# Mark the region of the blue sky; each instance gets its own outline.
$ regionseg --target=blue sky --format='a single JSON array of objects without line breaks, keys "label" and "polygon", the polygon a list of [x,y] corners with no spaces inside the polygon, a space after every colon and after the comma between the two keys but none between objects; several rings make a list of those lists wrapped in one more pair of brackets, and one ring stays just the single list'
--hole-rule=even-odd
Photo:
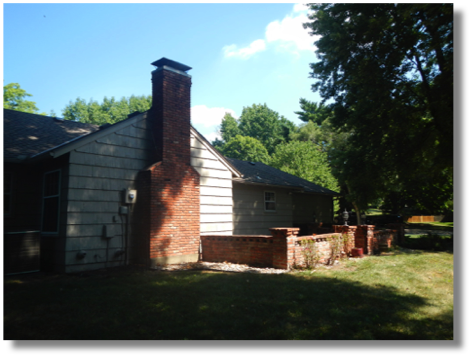
[{"label": "blue sky", "polygon": [[52,110],[59,116],[66,105],[77,98],[101,101],[105,96],[119,98],[133,95],[147,95],[151,93],[150,73],[154,68],[150,63],[164,56],[192,67],[192,121],[194,126],[210,140],[214,139],[217,128],[226,110],[238,118],[244,106],[265,103],[272,109],[296,123],[300,123],[294,112],[299,110],[299,98],[303,97],[314,101],[320,101],[319,95],[311,91],[310,63],[316,61],[314,40],[301,25],[306,19],[306,6],[292,4],[249,4],[4,4],[4,84],[17,83],[33,96],[30,100],[35,101],[40,111],[48,113]]}]

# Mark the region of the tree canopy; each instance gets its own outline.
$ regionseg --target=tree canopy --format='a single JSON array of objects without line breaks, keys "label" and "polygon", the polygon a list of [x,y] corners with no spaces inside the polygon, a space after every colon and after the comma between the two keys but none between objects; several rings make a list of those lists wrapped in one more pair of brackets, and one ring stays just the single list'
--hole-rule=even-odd
[{"label": "tree canopy", "polygon": [[306,122],[311,122],[316,124],[321,125],[324,120],[331,116],[331,109],[327,106],[325,106],[322,102],[319,104],[316,102],[312,102],[307,100],[303,98],[300,98],[299,103],[300,103],[301,111],[294,112],[296,113],[301,121]]},{"label": "tree canopy", "polygon": [[270,165],[281,170],[317,184],[334,191],[338,192],[339,188],[337,180],[332,174],[327,158],[327,154],[322,150],[320,146],[308,141],[293,141],[278,145],[270,161]]},{"label": "tree canopy", "polygon": [[273,153],[277,145],[288,140],[289,133],[296,127],[291,122],[276,112],[268,108],[266,104],[262,105],[253,104],[251,107],[244,107],[240,118],[238,126],[242,134],[259,140],[265,147],[270,155]]},{"label": "tree canopy", "polygon": [[[32,97],[32,95],[26,92],[26,90],[22,89],[18,83],[9,83],[3,87],[4,94],[3,105],[4,109],[8,109],[20,111],[30,113],[39,114],[39,110],[36,106],[36,103],[32,101],[26,100],[27,97]],[[41,113],[41,115],[46,115],[45,113]]]},{"label": "tree canopy", "polygon": [[266,104],[260,105],[253,104],[252,106],[244,107],[241,116],[238,120],[234,118],[229,114],[226,114],[221,123],[220,130],[222,141],[214,141],[213,145],[226,154],[222,145],[239,135],[256,139],[262,144],[270,156],[274,151],[276,146],[281,143],[289,140],[290,134],[297,128],[292,122],[280,115],[275,111],[270,109]]},{"label": "tree canopy", "polygon": [[453,147],[453,4],[342,4],[312,4],[308,22],[304,26],[311,30],[311,34],[320,37],[316,42],[317,63],[311,64],[311,75],[316,81],[313,86],[313,91],[318,91],[325,101],[334,101],[330,106],[333,112],[331,122],[337,134],[347,134],[346,145],[330,157],[331,164],[341,183],[346,184],[354,199],[364,208],[373,197],[398,195],[403,203],[417,198],[418,205],[435,211],[438,206],[431,201],[431,195],[436,194],[438,205],[452,199],[452,189]]},{"label": "tree canopy", "polygon": [[118,101],[113,97],[110,98],[104,97],[103,101],[100,105],[97,101],[91,100],[87,102],[83,99],[77,98],[75,102],[70,101],[68,105],[63,109],[62,114],[64,119],[78,121],[85,123],[90,123],[100,125],[109,123],[112,124],[122,120],[126,119],[128,115],[134,112],[144,112],[151,108],[151,96],[135,96],[133,95],[127,98],[123,97]]},{"label": "tree canopy", "polygon": [[270,158],[266,149],[261,142],[257,139],[247,136],[243,136],[238,134],[233,138],[224,144],[219,150],[228,157],[246,161],[261,162],[267,164],[269,163]]}]

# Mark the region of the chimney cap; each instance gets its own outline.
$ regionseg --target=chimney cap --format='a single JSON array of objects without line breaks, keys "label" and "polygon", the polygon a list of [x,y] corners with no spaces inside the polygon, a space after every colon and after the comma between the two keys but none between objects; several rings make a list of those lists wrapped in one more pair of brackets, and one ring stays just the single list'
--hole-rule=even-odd
[{"label": "chimney cap", "polygon": [[163,58],[160,59],[150,64],[159,67],[168,66],[177,70],[185,72],[192,69],[191,67],[163,57]]}]

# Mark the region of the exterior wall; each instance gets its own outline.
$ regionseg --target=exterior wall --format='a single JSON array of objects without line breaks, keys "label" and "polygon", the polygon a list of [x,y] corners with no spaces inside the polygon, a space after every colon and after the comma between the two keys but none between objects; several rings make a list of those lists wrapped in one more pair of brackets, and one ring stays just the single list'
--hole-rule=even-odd
[{"label": "exterior wall", "polygon": [[[292,198],[288,190],[282,190],[281,188],[242,184],[235,182],[233,184],[233,209],[234,235],[269,235],[269,228],[274,227],[291,227],[293,223],[292,218]],[[270,191],[275,192],[276,198],[276,211],[265,211],[264,204],[264,195],[265,191]]]},{"label": "exterior wall", "polygon": [[40,271],[40,231],[23,231],[25,232],[4,233],[4,274],[8,275],[13,274]]},{"label": "exterior wall", "polygon": [[[124,197],[123,190],[127,188],[136,189],[136,183],[138,172],[150,164],[150,156],[153,152],[153,143],[147,122],[144,118],[137,122],[72,151],[70,155],[67,217],[65,221],[66,235],[64,262],[66,272],[90,270],[124,264],[126,255],[116,256],[117,251],[125,248],[126,225],[127,215],[119,215],[119,208],[124,205]],[[128,258],[132,258],[138,245],[135,241],[131,230],[128,245],[129,250]],[[108,241],[103,235],[104,224],[113,237]],[[134,223],[135,204],[130,207],[130,223]],[[86,256],[82,259],[78,259],[76,254],[80,251],[86,252]],[[137,199],[142,195],[137,192]]]},{"label": "exterior wall", "polygon": [[50,171],[61,170],[60,186],[59,223],[58,233],[54,234],[49,234],[41,233],[40,246],[40,269],[44,271],[63,271],[64,267],[64,250],[65,244],[64,239],[66,231],[66,218],[68,195],[68,176],[69,172],[68,163],[68,156],[66,155],[56,159],[52,159],[46,162],[39,164],[5,164],[4,171],[12,174],[11,204],[11,209],[10,213],[4,216],[4,230],[5,234],[27,231],[41,231],[42,224],[43,202],[43,187],[44,173]]},{"label": "exterior wall", "polygon": [[322,223],[333,223],[333,200],[332,196],[312,194],[303,194],[295,193],[293,196],[293,224]]},{"label": "exterior wall", "polygon": [[191,163],[194,168],[200,175],[200,229],[201,235],[232,235],[233,231],[232,198],[232,172],[222,164],[217,157],[208,148],[205,144],[192,134],[191,137]]},{"label": "exterior wall", "polygon": [[3,221],[5,232],[15,232],[41,229],[41,202],[42,184],[41,169],[34,167],[28,167],[24,165],[4,163],[4,170],[5,174],[11,174],[11,181],[12,185],[10,195],[11,202],[9,214],[4,212]]}]

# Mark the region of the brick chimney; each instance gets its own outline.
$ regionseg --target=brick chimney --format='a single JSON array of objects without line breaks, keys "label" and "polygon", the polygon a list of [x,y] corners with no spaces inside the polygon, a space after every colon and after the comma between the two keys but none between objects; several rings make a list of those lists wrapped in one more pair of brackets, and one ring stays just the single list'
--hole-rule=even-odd
[{"label": "brick chimney", "polygon": [[164,58],[151,63],[158,68],[152,72],[152,109],[154,120],[155,131],[154,131],[159,160],[177,162],[185,161],[189,165],[190,159],[190,111],[191,103],[190,99],[191,77],[187,72],[192,68],[180,63]]},{"label": "brick chimney", "polygon": [[151,64],[158,68],[152,72],[152,106],[148,118],[151,123],[158,161],[143,171],[140,182],[144,201],[143,228],[150,267],[162,264],[199,261],[200,229],[200,179],[199,174],[191,165],[190,134],[190,99],[191,77],[187,72],[190,67],[168,59],[163,58]]}]

